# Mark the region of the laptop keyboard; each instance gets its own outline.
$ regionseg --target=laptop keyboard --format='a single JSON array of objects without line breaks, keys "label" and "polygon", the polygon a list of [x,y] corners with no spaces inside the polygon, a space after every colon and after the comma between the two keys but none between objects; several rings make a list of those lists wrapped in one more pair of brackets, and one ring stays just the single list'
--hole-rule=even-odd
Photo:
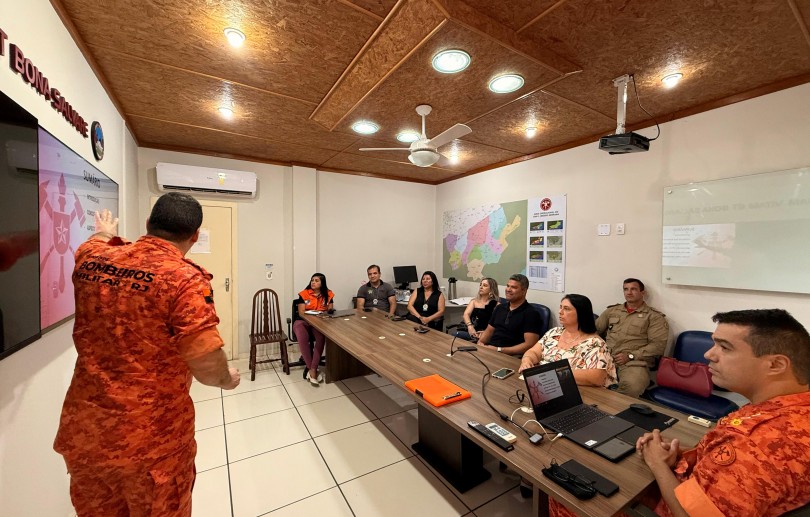
[{"label": "laptop keyboard", "polygon": [[605,417],[605,413],[598,409],[588,405],[582,405],[577,410],[563,416],[551,420],[547,420],[548,425],[553,428],[564,434],[570,434],[577,430],[582,428]]}]

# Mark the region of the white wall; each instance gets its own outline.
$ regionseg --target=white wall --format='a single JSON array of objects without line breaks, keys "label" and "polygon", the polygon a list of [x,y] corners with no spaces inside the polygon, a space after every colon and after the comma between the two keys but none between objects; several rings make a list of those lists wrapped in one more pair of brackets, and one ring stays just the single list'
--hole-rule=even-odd
[{"label": "white wall", "polygon": [[[316,270],[326,274],[330,288],[336,293],[336,308],[347,308],[361,281],[366,280],[366,267],[373,262],[382,265],[384,278],[392,281],[392,266],[414,264],[421,270],[431,267],[434,255],[434,246],[430,236],[434,234],[435,208],[435,186],[316,171],[310,168],[287,167],[144,148],[138,150],[138,177],[140,192],[139,234],[145,233],[145,221],[149,213],[149,196],[160,195],[155,180],[155,165],[162,162],[256,172],[260,188],[255,199],[227,198],[237,203],[239,227],[238,233],[239,353],[243,356],[249,352],[248,342],[252,297],[259,288],[271,288],[277,292],[284,308],[283,319],[289,316],[288,304],[305,285]],[[274,264],[273,280],[266,280],[264,268],[266,263]]]},{"label": "white wall", "polygon": [[[806,144],[810,130],[810,88],[809,84],[669,123],[661,126],[662,134],[647,153],[613,156],[599,150],[596,143],[487,172],[438,186],[435,241],[440,243],[442,212],[493,202],[517,200],[544,194],[566,194],[568,207],[566,292],[586,294],[593,301],[595,312],[601,312],[606,305],[623,301],[621,283],[625,277],[639,277],[647,286],[650,304],[667,313],[674,335],[685,329],[714,330],[710,318],[715,312],[738,309],[780,307],[789,311],[806,326],[810,325],[810,295],[694,287],[664,286],[661,280],[662,193],[665,186],[810,166],[810,147]],[[528,300],[549,305],[555,316],[561,294],[530,290]],[[597,237],[597,223],[613,223],[614,233],[608,237]],[[472,295],[476,284],[459,281],[459,294]],[[626,223],[627,235],[616,236],[614,225],[619,222]],[[441,249],[437,249],[434,261],[438,270],[442,260]],[[807,260],[797,256],[796,265],[801,268]],[[645,135],[655,135],[655,128],[642,130]]]},{"label": "white wall", "polygon": [[[71,336],[73,324],[72,319],[0,362],[0,512],[4,515],[34,515],[65,516],[74,515],[69,498],[68,478],[63,460],[52,449],[62,403],[72,373],[75,357]],[[89,124],[96,119],[102,124],[105,136],[105,155],[103,161],[97,163],[92,154],[90,139],[81,136],[33,89],[8,67],[8,54],[2,58],[4,65],[0,67],[0,89],[37,118],[42,126],[121,186],[119,210],[122,229],[129,228],[133,219],[126,201],[137,195],[137,190],[125,181],[134,177],[134,161],[125,157],[132,156],[134,142],[128,135],[123,121],[51,6],[49,0],[0,0],[0,28],[48,78],[50,86],[58,88]]]},{"label": "white wall", "polygon": [[318,172],[318,267],[326,276],[330,289],[336,293],[336,309],[350,308],[351,300],[362,282],[368,282],[366,268],[372,264],[381,265],[383,279],[393,284],[393,266],[416,265],[420,275],[425,270],[435,268],[436,239],[431,238],[436,233],[435,186],[350,175]]},{"label": "white wall", "polygon": [[[216,196],[194,195],[200,199],[211,198],[237,203],[238,232],[236,236],[238,244],[237,270],[238,294],[238,349],[240,354],[247,354],[249,350],[248,340],[253,295],[258,289],[269,288],[277,292],[281,300],[289,299],[291,295],[286,284],[285,273],[289,268],[288,250],[291,242],[290,227],[285,214],[292,211],[290,198],[285,195],[291,171],[288,167],[144,148],[140,148],[138,154],[138,179],[141,194],[139,200],[139,236],[145,233],[145,222],[150,212],[149,197],[164,194],[157,190],[155,175],[156,163],[161,162],[255,172],[258,178],[258,191],[255,199]],[[265,266],[268,262],[274,264],[274,275],[272,280],[265,279]]]}]

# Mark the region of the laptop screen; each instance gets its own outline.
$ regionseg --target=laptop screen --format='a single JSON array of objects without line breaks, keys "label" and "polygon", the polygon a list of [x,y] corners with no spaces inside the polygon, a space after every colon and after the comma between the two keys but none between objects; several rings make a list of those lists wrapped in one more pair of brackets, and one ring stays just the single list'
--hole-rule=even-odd
[{"label": "laptop screen", "polygon": [[582,400],[568,360],[563,360],[544,364],[528,369],[523,372],[529,396],[537,419],[547,418],[566,410],[582,404]]}]

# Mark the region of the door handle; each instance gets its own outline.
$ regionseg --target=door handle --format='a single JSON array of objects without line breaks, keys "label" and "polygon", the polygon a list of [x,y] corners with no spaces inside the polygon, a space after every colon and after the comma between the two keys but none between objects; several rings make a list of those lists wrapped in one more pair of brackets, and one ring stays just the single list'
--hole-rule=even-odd
[{"label": "door handle", "polygon": [[229,292],[230,280],[231,279],[227,278],[225,280],[225,291],[228,292]]}]

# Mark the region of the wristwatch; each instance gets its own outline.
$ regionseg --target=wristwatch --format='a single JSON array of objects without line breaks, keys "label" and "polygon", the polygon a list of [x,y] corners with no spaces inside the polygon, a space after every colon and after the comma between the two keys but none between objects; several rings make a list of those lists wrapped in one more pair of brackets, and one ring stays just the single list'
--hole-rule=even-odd
[{"label": "wristwatch", "polygon": [[628,356],[629,360],[635,360],[635,355],[632,353],[628,353]]},{"label": "wristwatch", "polygon": [[497,347],[497,352],[502,352],[502,347]]}]

